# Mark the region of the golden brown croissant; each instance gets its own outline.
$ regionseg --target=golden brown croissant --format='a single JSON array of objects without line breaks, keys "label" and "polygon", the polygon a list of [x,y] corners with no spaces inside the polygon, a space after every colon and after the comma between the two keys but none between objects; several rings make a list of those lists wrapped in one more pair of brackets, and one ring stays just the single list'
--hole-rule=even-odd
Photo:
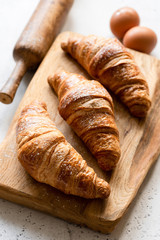
[{"label": "golden brown croissant", "polygon": [[113,105],[111,97],[107,91],[99,82],[92,80],[86,80],[83,76],[76,74],[70,73],[63,71],[52,76],[47,79],[51,87],[53,87],[58,96],[59,100],[59,110],[60,114],[67,122],[73,129],[77,134],[85,143],[96,158],[100,167],[104,170],[110,170],[114,168],[120,157],[119,134],[115,122],[113,110]]},{"label": "golden brown croissant", "polygon": [[120,99],[129,109],[131,113],[135,116],[140,117],[144,117],[149,109],[151,104],[149,97],[149,91],[147,83],[143,75],[138,67],[135,62],[133,57],[120,42],[116,39],[107,39],[99,37],[93,35],[85,36],[80,35],[80,36],[75,35],[73,38],[69,38],[66,42],[62,42],[61,46],[63,50],[67,52],[81,64],[88,72],[91,76],[101,82],[105,87],[109,89],[117,95]]},{"label": "golden brown croissant", "polygon": [[108,183],[102,179],[98,178],[94,170],[87,165],[86,161],[82,159],[81,155],[77,153],[75,149],[67,142],[61,132],[56,128],[54,124],[49,117],[49,115],[46,109],[46,104],[44,103],[34,102],[24,108],[18,121],[17,130],[17,138],[18,154],[18,158],[22,165],[31,176],[38,181],[44,183],[48,184],[62,191],[67,194],[71,194],[76,195],[87,198],[107,198],[110,192],[110,188]]}]

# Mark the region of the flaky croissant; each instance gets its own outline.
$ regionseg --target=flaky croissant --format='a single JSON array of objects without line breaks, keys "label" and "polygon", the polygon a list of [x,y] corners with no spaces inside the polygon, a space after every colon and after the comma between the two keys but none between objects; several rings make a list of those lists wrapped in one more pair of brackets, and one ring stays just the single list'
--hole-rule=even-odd
[{"label": "flaky croissant", "polygon": [[94,170],[87,165],[86,161],[82,159],[81,155],[77,153],[75,149],[67,142],[61,132],[56,128],[54,124],[49,117],[46,107],[46,103],[34,102],[24,108],[18,121],[17,130],[17,138],[18,154],[18,158],[22,165],[31,176],[38,181],[44,183],[48,184],[62,191],[67,194],[71,194],[76,195],[87,198],[107,198],[110,192],[110,188],[108,183],[102,179],[98,178]]},{"label": "flaky croissant", "polygon": [[107,39],[99,37],[93,35],[85,36],[75,34],[75,37],[70,37],[66,42],[62,42],[61,46],[63,50],[67,52],[81,64],[88,72],[91,76],[99,81],[108,89],[115,93],[120,99],[129,109],[133,115],[138,117],[142,117],[146,116],[147,112],[150,108],[151,102],[149,98],[149,92],[148,85],[145,78],[136,64],[133,57],[120,42],[116,39]]},{"label": "flaky croissant", "polygon": [[48,81],[51,87],[53,87],[58,96],[59,100],[59,110],[60,114],[67,122],[73,129],[76,133],[84,142],[87,145],[91,152],[96,158],[100,167],[104,170],[110,170],[114,168],[120,157],[119,134],[115,122],[113,110],[113,105],[111,97],[107,91],[99,82],[92,80],[86,80],[83,76],[63,71],[59,73],[56,73],[48,78]]}]

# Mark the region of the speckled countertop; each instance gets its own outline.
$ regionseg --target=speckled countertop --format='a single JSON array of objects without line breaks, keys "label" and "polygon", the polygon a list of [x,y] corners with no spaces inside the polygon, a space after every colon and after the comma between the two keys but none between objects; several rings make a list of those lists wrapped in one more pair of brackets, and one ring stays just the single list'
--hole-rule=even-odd
[{"label": "speckled countertop", "polygon": [[[27,208],[0,199],[0,239],[14,240],[31,239],[38,240],[42,239],[49,240],[80,240],[82,239],[95,240],[99,239],[104,240],[138,240],[142,239],[147,240],[160,240],[160,209],[159,205],[160,199],[160,161],[157,161],[149,172],[138,193],[135,199],[132,203],[127,213],[117,226],[113,233],[108,235],[101,234],[85,228],[67,222]],[[111,15],[117,8],[125,6],[131,6],[137,10],[141,18],[141,25],[150,27],[156,32],[159,38],[160,28],[159,29],[160,16],[160,0],[116,0],[112,1],[100,0],[75,0],[74,5],[69,15],[63,30],[75,31],[84,34],[89,34],[94,33],[98,35],[108,36],[112,36],[109,27],[109,20]],[[0,0],[0,29],[1,33],[0,42],[0,50],[1,54],[0,67],[0,88],[10,74],[14,66],[14,62],[12,56],[12,50],[20,34],[37,4],[39,0]],[[31,74],[26,74],[15,98],[14,102],[10,105],[4,105],[0,103],[0,142],[3,140],[14,114],[31,78]],[[152,54],[160,59],[160,41],[156,47]]]}]

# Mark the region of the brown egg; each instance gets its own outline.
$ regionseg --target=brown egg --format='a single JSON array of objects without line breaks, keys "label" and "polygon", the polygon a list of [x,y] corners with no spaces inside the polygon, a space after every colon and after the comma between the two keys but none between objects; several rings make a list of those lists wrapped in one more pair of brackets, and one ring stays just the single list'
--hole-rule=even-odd
[{"label": "brown egg", "polygon": [[119,9],[115,12],[114,12],[110,20],[110,26],[111,30],[115,36],[116,36],[120,39],[122,39],[126,31],[127,31],[131,28],[135,26],[138,26],[140,21],[138,13],[132,8],[128,7],[124,7]]},{"label": "brown egg", "polygon": [[138,26],[133,28],[129,30],[128,30],[124,36],[123,41],[124,46],[125,46],[132,49],[146,53],[148,53],[148,54],[152,51],[155,46],[157,42],[157,37],[154,31],[146,27]]}]

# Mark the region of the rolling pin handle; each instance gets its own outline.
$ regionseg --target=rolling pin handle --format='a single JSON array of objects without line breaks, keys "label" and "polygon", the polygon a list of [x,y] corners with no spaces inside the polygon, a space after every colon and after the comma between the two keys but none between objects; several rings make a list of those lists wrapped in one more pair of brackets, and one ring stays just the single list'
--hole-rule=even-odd
[{"label": "rolling pin handle", "polygon": [[13,100],[18,87],[21,81],[27,70],[27,67],[25,62],[21,60],[19,60],[16,64],[16,65],[10,77],[6,83],[5,84],[0,91],[0,102],[7,104],[10,104]]}]

